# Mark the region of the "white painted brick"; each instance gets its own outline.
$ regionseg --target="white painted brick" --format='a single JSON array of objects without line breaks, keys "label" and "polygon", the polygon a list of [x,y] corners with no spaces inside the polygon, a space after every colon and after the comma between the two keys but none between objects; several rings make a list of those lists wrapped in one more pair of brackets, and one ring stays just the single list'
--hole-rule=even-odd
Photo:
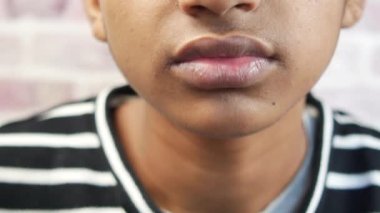
[{"label": "white painted brick", "polygon": [[[370,64],[370,68],[374,76],[372,76],[378,80],[378,84],[380,85],[380,41],[375,45],[374,44],[373,50],[374,48],[372,55],[371,53]],[[378,38],[380,39],[380,37]]]},{"label": "white painted brick", "polygon": [[9,13],[12,17],[29,16],[40,17],[57,17],[61,15],[65,9],[67,1],[63,0],[43,0],[33,1],[33,3],[32,4],[30,0],[1,0],[6,2],[8,7]]},{"label": "white painted brick", "polygon": [[64,14],[63,14],[66,19],[74,19],[77,21],[82,20],[80,21],[85,21],[87,18],[84,12],[83,1],[77,0],[66,0],[67,2],[66,10],[65,10]]},{"label": "white painted brick", "polygon": [[98,71],[110,72],[116,70],[114,63],[106,45],[94,40],[90,34],[78,35],[55,33],[45,33],[43,34],[37,34],[33,43],[33,63],[38,66],[51,67],[58,67],[62,70],[73,71],[78,72],[76,71],[88,72],[92,73]]},{"label": "white painted brick", "polygon": [[321,80],[320,86],[327,87],[340,87],[349,85],[356,82],[357,80],[361,78],[363,70],[361,70],[359,62],[360,56],[365,50],[361,49],[357,43],[353,42],[340,42],[334,57],[332,61]]},{"label": "white painted brick", "polygon": [[71,99],[73,91],[71,83],[60,82],[62,83],[41,81],[31,80],[33,81],[11,77],[7,78],[2,78],[0,81],[0,110],[8,111],[26,109],[37,106],[41,107],[45,107],[66,101]]},{"label": "white painted brick", "polygon": [[380,33],[380,23],[379,25],[380,19],[380,0],[367,0],[366,9],[365,9],[363,18],[360,23],[359,27],[356,29],[359,31],[364,31],[375,32]]},{"label": "white painted brick", "polygon": [[8,15],[7,11],[6,2],[3,0],[4,1],[0,1],[0,20],[5,19]]},{"label": "white painted brick", "polygon": [[[11,67],[18,66],[20,61],[22,60],[23,50],[23,41],[19,35],[17,35],[10,33],[4,33],[0,34],[0,65],[3,66],[7,66]],[[5,70],[0,68],[0,72],[4,72]]]}]

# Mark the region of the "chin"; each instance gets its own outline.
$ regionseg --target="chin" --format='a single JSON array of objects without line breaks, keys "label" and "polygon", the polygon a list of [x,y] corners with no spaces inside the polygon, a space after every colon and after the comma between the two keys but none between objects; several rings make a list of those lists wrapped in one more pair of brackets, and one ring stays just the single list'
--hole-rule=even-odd
[{"label": "chin", "polygon": [[219,116],[214,118],[208,117],[207,119],[200,117],[197,120],[195,115],[193,121],[195,122],[186,122],[185,126],[187,130],[208,139],[217,140],[231,140],[240,138],[248,136],[259,132],[269,126],[271,122],[269,121],[264,121],[257,117],[253,118],[252,113],[251,116],[245,116],[241,115],[239,116],[235,116],[232,118]]}]

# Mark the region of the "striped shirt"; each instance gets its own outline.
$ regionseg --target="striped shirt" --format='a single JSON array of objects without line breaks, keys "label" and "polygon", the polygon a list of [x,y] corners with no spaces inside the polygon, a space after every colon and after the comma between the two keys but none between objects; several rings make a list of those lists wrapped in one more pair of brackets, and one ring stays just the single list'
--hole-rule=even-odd
[{"label": "striped shirt", "polygon": [[[105,90],[95,98],[59,106],[25,120],[0,126],[0,212],[8,212],[33,213],[37,212],[84,213],[119,213],[123,212],[134,213],[162,213],[144,190],[123,153],[115,133],[111,115],[115,109],[117,100],[137,94],[129,87]],[[301,202],[298,212],[380,212],[380,132],[367,126],[358,124],[354,119],[345,113],[333,111],[310,95],[307,101],[316,116],[315,142],[311,160],[311,180],[307,187],[306,195]]]}]

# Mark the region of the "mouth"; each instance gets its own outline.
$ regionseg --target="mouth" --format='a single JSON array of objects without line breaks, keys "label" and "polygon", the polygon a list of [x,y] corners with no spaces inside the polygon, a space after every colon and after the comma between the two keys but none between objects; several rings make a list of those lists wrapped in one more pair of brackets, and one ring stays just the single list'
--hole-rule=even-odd
[{"label": "mouth", "polygon": [[274,60],[273,56],[274,52],[272,47],[264,42],[257,39],[244,36],[228,36],[230,37],[220,38],[205,37],[191,41],[183,46],[178,50],[173,58],[173,62],[170,67],[175,76],[191,86],[201,89],[209,90],[235,88],[244,88],[252,86],[265,77],[267,73],[271,70]]}]

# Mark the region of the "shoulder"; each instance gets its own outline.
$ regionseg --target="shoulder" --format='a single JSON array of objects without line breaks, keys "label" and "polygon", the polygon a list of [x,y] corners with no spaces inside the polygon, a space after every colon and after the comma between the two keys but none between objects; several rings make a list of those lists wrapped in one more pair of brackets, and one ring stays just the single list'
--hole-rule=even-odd
[{"label": "shoulder", "polygon": [[[334,114],[334,128],[332,140],[331,160],[330,165],[331,170],[335,172],[335,174],[355,174],[358,176],[350,176],[350,178],[357,177],[364,177],[356,180],[362,180],[356,182],[357,186],[365,187],[376,186],[380,187],[380,130],[376,125],[370,124],[360,121],[347,113],[336,111]],[[351,183],[350,187],[355,187],[355,184]],[[330,183],[339,183],[334,181]],[[341,182],[338,184],[342,184],[345,182]],[[374,180],[373,177],[377,177]]]},{"label": "shoulder", "polygon": [[348,113],[340,111],[336,111],[333,113],[334,125],[334,141],[333,145],[337,148],[342,148],[354,150],[367,149],[371,149],[380,150],[380,121],[377,123],[370,123],[361,121]]},{"label": "shoulder", "polygon": [[99,147],[100,143],[97,136],[94,115],[95,106],[94,99],[89,99],[81,101],[69,103],[54,107],[41,113],[25,119],[5,124],[0,127],[0,151],[3,152],[3,156],[9,156],[11,160],[14,157],[10,156],[11,150],[15,151],[16,155],[20,155],[20,151],[33,152],[37,150],[41,153],[48,153],[50,149],[55,149],[57,151],[67,151],[67,149],[94,149]]},{"label": "shoulder", "polygon": [[74,161],[69,159],[69,156],[73,157],[77,155],[88,155],[99,149],[100,142],[97,136],[94,115],[94,111],[95,107],[93,98],[84,101],[74,102],[54,107],[46,111],[28,118],[2,125],[0,128],[0,166],[13,166],[46,168],[66,165],[74,165]]},{"label": "shoulder", "polygon": [[94,115],[95,106],[94,99],[90,99],[71,103],[54,107],[46,111],[28,118],[2,125],[0,128],[0,153],[2,153],[0,157],[0,164],[16,159],[14,155],[19,156],[24,155],[28,152],[40,155],[48,153],[53,149],[57,153],[59,152],[69,154],[69,150],[93,150],[99,148],[100,143],[96,133],[96,129]]},{"label": "shoulder", "polygon": [[[356,176],[350,176],[350,178],[357,177],[363,177],[356,180],[358,180],[355,184],[351,183],[351,185],[346,187],[355,187],[356,183],[358,188],[374,186],[380,187],[380,130],[376,125],[366,123],[361,121],[346,113],[338,111],[334,113],[334,128],[332,140],[332,144],[330,168],[336,174],[343,174],[358,175]],[[380,198],[380,188],[379,189],[379,200]],[[330,183],[339,183],[334,181]],[[338,184],[342,184],[345,182],[341,182]]]},{"label": "shoulder", "polygon": [[95,109],[95,102],[93,98],[84,100],[60,105],[27,118],[15,121],[0,125],[0,135],[8,134],[13,133],[56,133],[66,134],[78,132],[89,131],[93,131],[93,125],[92,127],[94,113]]},{"label": "shoulder", "polygon": [[7,211],[2,208],[24,211],[35,209],[50,211],[61,209],[73,209],[81,212],[84,207],[92,209],[88,211],[107,209],[113,206],[119,213],[120,191],[117,182],[111,171],[110,167],[102,149],[101,143],[97,134],[95,123],[95,99],[90,99],[82,101],[75,102],[58,106],[26,119],[6,124],[0,127],[0,212]]},{"label": "shoulder", "polygon": [[330,210],[337,211],[370,212],[375,211],[380,211],[380,134],[379,125],[366,123],[359,120],[347,113],[340,111],[334,111],[333,114],[334,129],[333,130],[330,159],[326,183],[326,193],[324,197],[323,202]]}]

